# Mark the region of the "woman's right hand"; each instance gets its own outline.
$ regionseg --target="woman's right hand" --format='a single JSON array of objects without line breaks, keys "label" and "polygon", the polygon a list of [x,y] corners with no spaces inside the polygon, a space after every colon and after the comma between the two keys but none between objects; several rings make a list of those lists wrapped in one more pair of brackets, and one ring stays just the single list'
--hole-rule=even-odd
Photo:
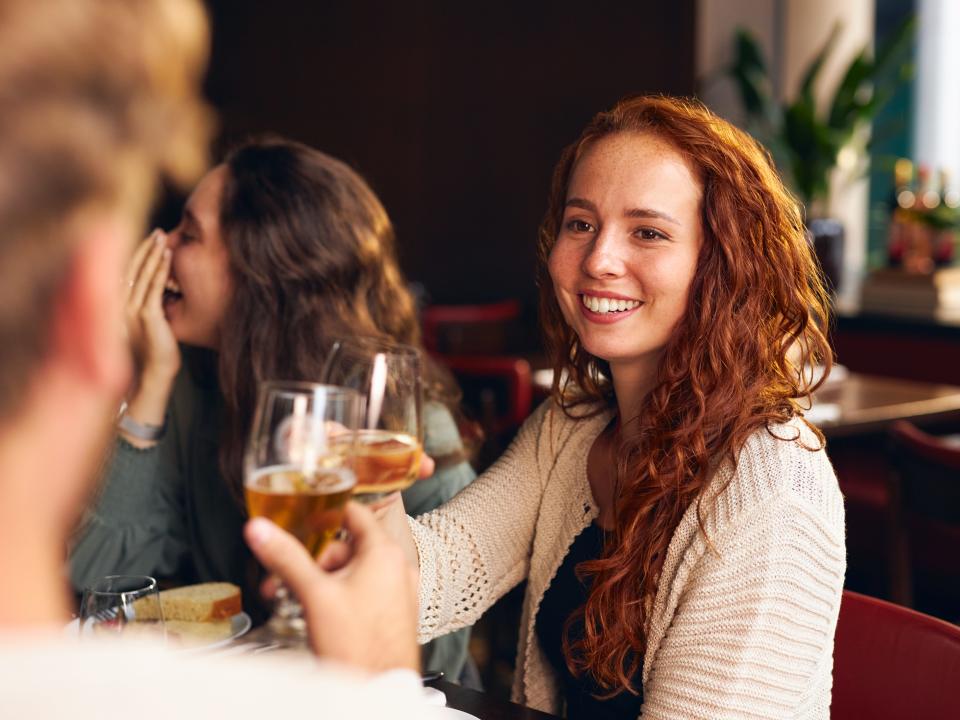
[{"label": "woman's right hand", "polygon": [[[171,265],[171,252],[167,245],[167,235],[160,230],[155,230],[136,250],[127,270],[126,328],[135,366],[134,385],[127,404],[127,412],[137,423],[162,426],[173,383],[181,363],[180,351],[176,339],[163,311],[163,293]],[[129,441],[140,447],[152,446],[154,441],[144,441],[124,435]]]},{"label": "woman's right hand", "polygon": [[408,524],[408,520],[401,493],[394,492],[369,504],[368,508],[372,511],[380,526],[392,540],[398,544],[403,551],[408,562],[412,568],[419,570],[419,556],[413,536]]}]

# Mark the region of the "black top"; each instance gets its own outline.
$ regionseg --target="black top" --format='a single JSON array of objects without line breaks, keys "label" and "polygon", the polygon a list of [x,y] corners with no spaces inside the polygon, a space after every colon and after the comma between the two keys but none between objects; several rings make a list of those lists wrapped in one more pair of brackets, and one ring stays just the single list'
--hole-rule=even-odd
[{"label": "black top", "polygon": [[[558,676],[567,707],[566,716],[571,720],[585,719],[596,720],[633,720],[639,716],[643,700],[641,679],[639,670],[633,684],[639,695],[624,691],[607,700],[599,700],[595,695],[604,694],[588,673],[578,678],[569,673],[562,647],[563,628],[568,617],[586,602],[589,586],[588,582],[580,583],[575,574],[575,568],[579,563],[599,557],[603,549],[603,531],[597,524],[591,524],[575,539],[549,587],[543,596],[537,616],[535,628],[541,647]],[[582,620],[571,626],[570,640],[582,638],[583,626]]]}]

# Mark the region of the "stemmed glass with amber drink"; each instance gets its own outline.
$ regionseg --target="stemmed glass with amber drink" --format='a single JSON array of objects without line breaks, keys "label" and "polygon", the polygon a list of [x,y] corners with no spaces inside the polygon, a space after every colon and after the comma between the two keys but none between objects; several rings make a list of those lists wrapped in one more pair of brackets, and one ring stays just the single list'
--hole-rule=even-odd
[{"label": "stemmed glass with amber drink", "polygon": [[[314,557],[341,531],[345,507],[356,483],[353,462],[362,399],[354,389],[305,382],[267,381],[261,386],[245,459],[244,492],[249,515],[266,517],[298,538]],[[284,586],[278,593],[269,627],[274,635],[298,640],[306,637],[306,626],[300,605]]]},{"label": "stemmed glass with amber drink", "polygon": [[354,463],[357,482],[354,492],[358,500],[368,502],[410,486],[417,477],[423,450],[421,356],[420,351],[410,346],[377,339],[360,337],[335,341],[325,365],[324,382],[355,389],[361,396],[363,407],[357,436]]}]

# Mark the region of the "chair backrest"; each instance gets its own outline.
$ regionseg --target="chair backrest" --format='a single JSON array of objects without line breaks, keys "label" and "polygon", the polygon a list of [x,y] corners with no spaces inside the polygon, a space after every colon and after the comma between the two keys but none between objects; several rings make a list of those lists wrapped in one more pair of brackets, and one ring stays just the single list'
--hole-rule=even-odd
[{"label": "chair backrest", "polygon": [[941,523],[960,526],[960,447],[948,444],[938,437],[927,434],[906,420],[893,423],[889,431],[892,453],[892,461],[899,479],[900,507],[904,513],[922,516]]},{"label": "chair backrest", "polygon": [[489,453],[501,449],[531,412],[533,386],[529,361],[520,355],[510,354],[517,344],[515,335],[522,329],[519,323],[522,308],[518,300],[510,299],[495,303],[471,305],[429,305],[421,311],[424,347],[453,372],[463,391],[463,405],[471,416],[480,422],[487,438],[484,449]]},{"label": "chair backrest", "polygon": [[[487,432],[500,433],[515,431],[524,421],[532,410],[532,372],[529,362],[523,358],[512,356],[447,356],[437,356],[455,375],[464,393],[465,404],[472,407],[475,412],[486,410],[490,413],[486,418],[483,412],[478,412]],[[485,403],[493,403],[488,408],[484,408]]]},{"label": "chair backrest", "polygon": [[889,476],[890,518],[889,532],[890,546],[888,553],[891,599],[900,604],[915,607],[954,619],[960,608],[951,609],[952,601],[960,589],[960,559],[956,550],[960,545],[960,447],[949,443],[943,438],[929,435],[905,420],[892,423],[889,432],[890,461],[893,471]]},{"label": "chair backrest", "polygon": [[519,301],[512,299],[495,303],[472,305],[431,305],[424,308],[421,313],[424,346],[431,352],[460,355],[497,355],[509,351],[511,324],[521,316],[521,305]]},{"label": "chair backrest", "polygon": [[830,716],[835,720],[859,719],[884,720],[888,718],[960,718],[960,627],[927,615],[881,600],[846,591],[843,595],[835,639],[833,697]]}]

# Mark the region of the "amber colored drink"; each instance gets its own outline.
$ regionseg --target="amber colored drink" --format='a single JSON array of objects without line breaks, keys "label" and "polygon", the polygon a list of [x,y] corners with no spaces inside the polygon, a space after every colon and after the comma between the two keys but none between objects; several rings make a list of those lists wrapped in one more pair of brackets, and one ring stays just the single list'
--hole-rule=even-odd
[{"label": "amber colored drink", "polygon": [[358,481],[354,491],[358,494],[382,494],[401,490],[411,485],[416,478],[418,472],[422,451],[421,444],[409,434],[380,430],[359,430],[352,464]]},{"label": "amber colored drink", "polygon": [[306,476],[301,469],[286,467],[266,467],[249,477],[244,488],[247,507],[251,517],[259,516],[266,517],[298,538],[313,556],[317,556],[328,542],[341,530],[345,504],[351,496],[355,482],[352,474],[342,469],[321,469],[311,476]]}]

